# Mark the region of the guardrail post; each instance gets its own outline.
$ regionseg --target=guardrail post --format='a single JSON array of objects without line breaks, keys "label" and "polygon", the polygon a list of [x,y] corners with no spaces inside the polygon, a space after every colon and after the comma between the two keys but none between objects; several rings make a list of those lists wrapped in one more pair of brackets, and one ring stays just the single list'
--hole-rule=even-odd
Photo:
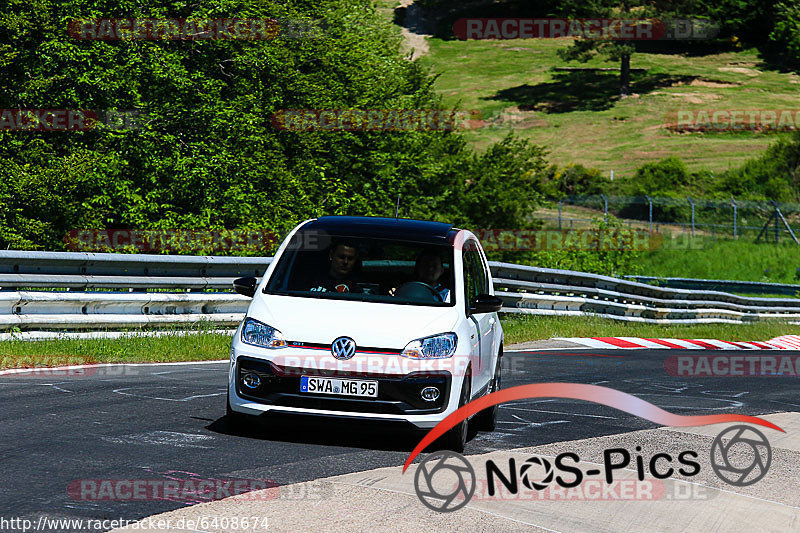
[{"label": "guardrail post", "polygon": [[652,233],[653,229],[653,207],[652,200],[650,196],[647,195],[645,196],[648,201],[649,205],[649,232]]},{"label": "guardrail post", "polygon": [[695,204],[691,198],[687,196],[687,199],[689,202],[691,206],[691,236],[694,237],[695,233]]},{"label": "guardrail post", "polygon": [[731,203],[733,207],[733,227],[734,239],[738,239],[737,226],[737,205],[734,198],[732,196],[731,198]]},{"label": "guardrail post", "polygon": [[604,218],[606,225],[608,222],[608,205],[607,198],[604,194],[600,194],[604,202]]}]

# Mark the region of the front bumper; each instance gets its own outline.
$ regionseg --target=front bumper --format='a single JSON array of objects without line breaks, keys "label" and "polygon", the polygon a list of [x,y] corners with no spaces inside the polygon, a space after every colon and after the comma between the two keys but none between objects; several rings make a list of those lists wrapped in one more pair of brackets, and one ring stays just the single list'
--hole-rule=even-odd
[{"label": "front bumper", "polygon": [[[450,372],[440,370],[391,375],[362,372],[349,372],[280,366],[270,361],[253,357],[239,356],[231,369],[229,387],[229,400],[233,410],[253,415],[272,413],[298,413],[349,418],[409,422],[417,427],[426,429],[434,426],[448,414],[454,378]],[[305,375],[373,380],[378,382],[378,396],[374,398],[351,397],[326,394],[300,393],[300,378]],[[431,385],[440,389],[440,396],[434,401],[422,400],[420,392]],[[241,377],[249,373],[259,376],[260,384],[254,388],[243,386]],[[456,384],[460,390],[460,382]]]}]

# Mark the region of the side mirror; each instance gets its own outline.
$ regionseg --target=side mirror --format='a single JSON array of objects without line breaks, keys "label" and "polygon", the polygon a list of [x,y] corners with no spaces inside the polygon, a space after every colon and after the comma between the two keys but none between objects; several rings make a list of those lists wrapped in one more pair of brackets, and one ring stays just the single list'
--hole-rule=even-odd
[{"label": "side mirror", "polygon": [[236,292],[243,295],[251,298],[254,296],[256,288],[258,284],[257,278],[252,276],[235,279],[233,282],[233,286]]},{"label": "side mirror", "polygon": [[476,295],[471,301],[468,310],[469,315],[498,312],[502,308],[503,302],[499,297],[487,294]]}]

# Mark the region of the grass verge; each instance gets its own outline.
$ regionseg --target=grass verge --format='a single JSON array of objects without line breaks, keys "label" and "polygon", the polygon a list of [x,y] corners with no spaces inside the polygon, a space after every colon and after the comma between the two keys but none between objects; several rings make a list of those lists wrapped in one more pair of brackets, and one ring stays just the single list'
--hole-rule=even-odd
[{"label": "grass verge", "polygon": [[800,334],[800,325],[792,325],[781,322],[767,322],[751,324],[662,325],[616,321],[599,317],[564,317],[502,314],[501,320],[505,335],[505,345],[557,337],[608,337],[615,336],[657,338],[703,338],[736,341],[761,341],[788,334]]},{"label": "grass verge", "polygon": [[152,337],[137,335],[114,339],[57,339],[36,341],[16,340],[0,341],[0,369],[9,368],[44,367],[85,364],[106,363],[132,363],[198,361],[227,359],[230,353],[231,335],[206,332],[183,334],[176,332],[164,336]]},{"label": "grass verge", "polygon": [[[81,364],[200,361],[226,359],[229,354],[231,338],[226,334],[200,332],[188,335],[175,334],[158,337],[133,336],[116,339],[65,339],[34,341],[0,341],[0,369],[11,368],[47,367]],[[561,337],[624,336],[666,338],[708,338],[738,341],[760,341],[787,334],[800,334],[800,326],[777,322],[742,325],[720,324],[669,326],[622,322],[596,317],[558,317],[503,314],[501,318],[507,346],[515,343]]]}]

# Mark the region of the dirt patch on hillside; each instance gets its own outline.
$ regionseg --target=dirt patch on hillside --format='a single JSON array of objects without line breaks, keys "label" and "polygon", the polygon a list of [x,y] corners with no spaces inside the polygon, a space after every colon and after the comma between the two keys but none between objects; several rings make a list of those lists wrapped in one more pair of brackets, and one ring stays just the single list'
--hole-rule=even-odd
[{"label": "dirt patch on hillside", "polygon": [[693,93],[673,92],[658,91],[650,93],[652,95],[663,95],[672,96],[684,99],[687,103],[694,104],[702,104],[707,102],[721,99],[721,96],[713,93]]},{"label": "dirt patch on hillside", "polygon": [[690,82],[689,85],[699,87],[719,88],[736,87],[740,85],[739,83],[731,82],[726,82],[717,80],[699,79],[695,79]]},{"label": "dirt patch on hillside", "polygon": [[424,33],[429,23],[426,18],[423,10],[414,4],[414,0],[400,0],[400,7],[406,9],[405,21],[401,30],[403,37],[404,48],[412,54],[412,59],[425,55],[429,53],[429,47],[426,38],[430,34]]},{"label": "dirt patch on hillside", "polygon": [[671,87],[687,86],[713,88],[722,88],[737,87],[741,85],[740,83],[717,80],[706,78],[695,78],[688,82],[683,80],[672,83]]},{"label": "dirt patch on hillside", "polygon": [[484,122],[484,127],[503,129],[528,129],[538,127],[546,127],[549,123],[539,113],[529,110],[522,110],[517,106],[511,106],[506,108],[499,114],[486,118]]},{"label": "dirt patch on hillside", "polygon": [[732,72],[746,75],[752,77],[758,76],[762,72],[756,69],[744,67],[718,67],[718,71],[728,72]]}]

